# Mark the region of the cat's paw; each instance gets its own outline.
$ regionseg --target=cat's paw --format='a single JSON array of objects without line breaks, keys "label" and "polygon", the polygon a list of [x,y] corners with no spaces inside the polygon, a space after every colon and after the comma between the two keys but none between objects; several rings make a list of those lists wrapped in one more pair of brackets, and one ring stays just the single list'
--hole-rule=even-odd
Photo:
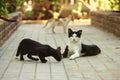
[{"label": "cat's paw", "polygon": [[67,58],[67,55],[65,54],[63,54],[63,58]]},{"label": "cat's paw", "polygon": [[24,61],[23,57],[21,60],[20,58],[20,61]]},{"label": "cat's paw", "polygon": [[46,61],[48,60],[44,60],[40,62],[45,63],[48,62]]},{"label": "cat's paw", "polygon": [[76,58],[74,56],[70,56],[69,59],[72,60]]},{"label": "cat's paw", "polygon": [[37,61],[40,59],[36,58],[33,60]]}]

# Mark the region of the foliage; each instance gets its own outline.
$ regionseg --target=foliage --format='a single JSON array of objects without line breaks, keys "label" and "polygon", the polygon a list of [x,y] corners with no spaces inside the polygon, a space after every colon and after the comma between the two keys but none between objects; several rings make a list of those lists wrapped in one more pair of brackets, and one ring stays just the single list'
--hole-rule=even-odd
[{"label": "foliage", "polygon": [[110,4],[112,10],[120,10],[120,0],[109,0],[109,4]]},{"label": "foliage", "polygon": [[6,0],[1,0],[0,5],[0,16],[7,16],[8,14],[8,9],[7,11],[8,4],[4,1]]},{"label": "foliage", "polygon": [[35,2],[36,6],[40,6],[46,8],[48,8],[54,10],[59,10],[60,9],[60,5],[59,0],[35,0]]},{"label": "foliage", "polygon": [[[97,5],[96,9],[97,8],[99,10],[112,11],[120,11],[120,0],[91,0],[93,2],[94,1]],[[90,0],[77,0],[78,1],[84,1],[86,3],[90,3]]]},{"label": "foliage", "polygon": [[9,3],[8,8],[9,13],[14,12],[18,9],[19,9],[24,0],[8,0],[7,3]]},{"label": "foliage", "polygon": [[[50,10],[55,11],[59,11],[61,7],[60,2],[59,4],[59,0],[35,0],[34,3],[35,1],[35,5],[33,11],[36,12],[35,14],[37,17],[38,15],[40,19],[40,15],[42,19],[48,19],[52,17],[52,14],[48,11]],[[39,8],[38,9],[38,7],[39,7]]]},{"label": "foliage", "polygon": [[54,1],[50,1],[52,2],[50,3],[52,7],[52,10],[59,11],[60,9],[60,4],[58,0]]},{"label": "foliage", "polygon": [[116,11],[120,10],[120,0],[98,0],[98,9],[101,10],[107,10],[112,11],[110,10],[115,11]]},{"label": "foliage", "polygon": [[34,14],[33,11],[28,11],[25,13],[26,17],[34,16],[32,15]]},{"label": "foliage", "polygon": [[82,11],[82,5],[81,0],[77,0],[77,5],[79,6],[75,9],[72,9],[72,13],[74,14],[78,14],[77,15],[78,20],[82,15],[81,9]]},{"label": "foliage", "polygon": [[18,6],[19,7],[21,5],[24,0],[0,0],[0,16],[8,16],[8,13],[15,12]]}]

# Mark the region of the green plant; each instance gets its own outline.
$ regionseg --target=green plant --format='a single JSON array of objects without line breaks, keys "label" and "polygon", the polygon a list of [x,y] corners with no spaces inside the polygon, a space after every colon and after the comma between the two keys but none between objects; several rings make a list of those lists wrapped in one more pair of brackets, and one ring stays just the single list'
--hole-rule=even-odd
[{"label": "green plant", "polygon": [[0,16],[8,16],[8,9],[7,11],[8,5],[5,0],[1,0],[0,3]]},{"label": "green plant", "polygon": [[34,12],[32,11],[28,11],[25,13],[26,17],[28,17],[33,16]]},{"label": "green plant", "polygon": [[98,1],[98,6],[99,10],[112,11],[119,11],[120,9],[120,0],[98,0],[97,3]]},{"label": "green plant", "polygon": [[59,1],[57,0],[53,0],[55,1],[51,1],[50,5],[52,5],[52,9],[58,11],[59,11],[61,6],[60,5]]},{"label": "green plant", "polygon": [[9,13],[14,12],[18,9],[19,9],[24,0],[9,0],[6,2],[10,5],[8,5],[8,11],[11,12]]},{"label": "green plant", "polygon": [[77,0],[78,7],[76,9],[72,9],[72,13],[75,14],[77,14],[78,17],[81,17],[82,15],[81,9],[82,11],[82,5],[81,0]]},{"label": "green plant", "polygon": [[[33,10],[35,15],[40,16],[43,18],[41,19],[48,19],[52,17],[52,14],[48,11],[50,10],[54,12],[55,11],[59,12],[60,8],[61,10],[61,4],[60,6],[59,0],[34,0],[35,6],[34,4]],[[40,15],[40,13],[41,13],[41,14]],[[42,13],[42,16],[41,15]]]},{"label": "green plant", "polygon": [[0,16],[8,16],[8,13],[13,12],[15,12],[18,6],[19,8],[20,6],[23,2],[25,0],[0,0]]},{"label": "green plant", "polygon": [[120,0],[109,0],[109,4],[112,10],[120,10],[119,8],[120,6]]}]

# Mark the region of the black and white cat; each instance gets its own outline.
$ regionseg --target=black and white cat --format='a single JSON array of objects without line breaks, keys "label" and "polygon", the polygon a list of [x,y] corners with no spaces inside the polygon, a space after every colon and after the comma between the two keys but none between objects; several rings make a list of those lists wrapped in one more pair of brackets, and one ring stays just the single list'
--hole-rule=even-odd
[{"label": "black and white cat", "polygon": [[80,37],[81,39],[82,30],[74,31],[72,31],[69,27],[68,31],[68,35],[69,39],[68,45],[67,45],[63,54],[63,58],[69,57],[69,59],[74,59],[81,56],[91,56],[99,54],[101,51],[98,46],[94,45],[87,45],[82,43]]},{"label": "black and white cat", "polygon": [[[23,55],[26,55],[27,53],[27,57],[33,60],[38,61],[40,59],[41,61],[42,63],[46,63],[47,61],[45,58],[45,57],[50,56],[54,57],[57,61],[61,61],[62,57],[61,53],[61,49],[59,46],[57,49],[53,49],[51,46],[42,44],[33,40],[29,39],[23,39],[20,43],[18,47],[18,48],[16,56],[19,56],[20,54],[20,60],[24,60]],[[32,57],[33,55],[36,56],[40,57],[39,58],[39,59],[37,58]]]}]

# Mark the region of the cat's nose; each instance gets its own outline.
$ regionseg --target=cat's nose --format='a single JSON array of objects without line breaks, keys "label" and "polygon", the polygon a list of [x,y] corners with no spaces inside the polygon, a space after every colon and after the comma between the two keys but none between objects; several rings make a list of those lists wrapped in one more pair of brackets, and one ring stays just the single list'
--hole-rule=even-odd
[{"label": "cat's nose", "polygon": [[76,41],[74,38],[73,41]]}]

